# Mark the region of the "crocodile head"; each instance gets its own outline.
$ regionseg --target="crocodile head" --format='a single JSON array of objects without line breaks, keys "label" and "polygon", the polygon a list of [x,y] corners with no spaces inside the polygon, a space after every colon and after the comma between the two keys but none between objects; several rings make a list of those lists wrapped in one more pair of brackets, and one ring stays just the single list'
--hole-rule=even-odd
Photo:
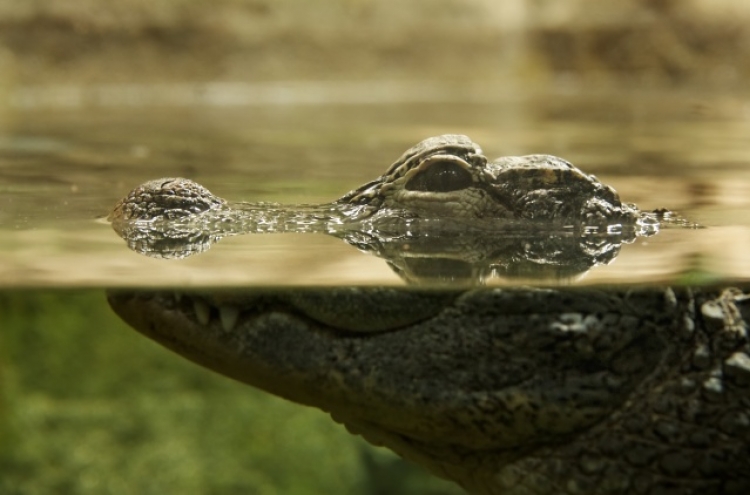
[{"label": "crocodile head", "polygon": [[[485,158],[480,147],[464,135],[443,135],[426,139],[409,149],[380,177],[348,193],[327,207],[333,223],[349,223],[371,218],[398,218],[460,219],[463,225],[501,220],[533,220],[566,224],[596,225],[622,223],[633,224],[639,218],[638,211],[633,205],[623,204],[614,190],[562,159],[549,155],[532,155],[517,157],[502,157],[490,162]],[[232,206],[200,185],[183,178],[165,178],[147,182],[136,188],[116,205],[109,218],[117,226],[130,221],[174,220],[214,210],[225,211]],[[285,208],[289,214],[295,210],[294,204]]]},{"label": "crocodile head", "polygon": [[[688,296],[658,290],[622,291],[522,289],[457,291],[421,291],[381,288],[282,290],[259,289],[194,293],[110,291],[108,298],[113,309],[138,331],[190,359],[213,370],[285,398],[330,412],[333,418],[376,445],[383,445],[438,474],[485,494],[483,484],[497,488],[519,474],[556,477],[556,463],[567,462],[566,475],[583,480],[595,479],[599,474],[585,473],[591,455],[601,464],[620,468],[622,449],[609,452],[609,445],[625,436],[623,426],[670,420],[662,397],[684,382],[677,371],[686,358],[678,343],[688,344],[695,330],[687,325]],[[666,442],[654,449],[670,453],[672,447]],[[678,398],[692,404],[691,391]],[[656,441],[645,438],[643,444],[649,446]]]}]

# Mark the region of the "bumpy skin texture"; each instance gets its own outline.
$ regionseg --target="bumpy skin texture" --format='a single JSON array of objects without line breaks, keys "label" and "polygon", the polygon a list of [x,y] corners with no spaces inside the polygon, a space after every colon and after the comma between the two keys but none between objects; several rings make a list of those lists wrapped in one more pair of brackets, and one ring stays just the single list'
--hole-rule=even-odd
[{"label": "bumpy skin texture", "polygon": [[418,216],[451,216],[476,219],[497,218],[555,221],[609,222],[618,221],[633,223],[637,217],[637,209],[630,205],[624,205],[615,191],[561,158],[549,155],[532,155],[517,157],[501,157],[489,163],[482,154],[482,150],[466,136],[447,135],[426,139],[409,150],[391,166],[383,176],[342,197],[339,201],[344,203],[371,205],[381,209],[401,209],[412,212]]},{"label": "bumpy skin texture", "polygon": [[146,182],[133,190],[117,204],[110,215],[110,219],[141,220],[147,220],[162,219],[166,220],[175,219],[219,208],[225,204],[224,200],[215,196],[202,186],[194,182],[179,178],[163,178]]},{"label": "bumpy skin texture", "polygon": [[372,288],[345,288],[286,291],[259,290],[180,295],[154,292],[109,292],[110,305],[134,328],[188,358],[221,373],[289,399],[326,410],[350,430],[480,494],[660,494],[747,493],[750,488],[750,353],[746,322],[750,314],[747,296],[737,290],[646,289],[616,290],[480,289],[463,292]]}]

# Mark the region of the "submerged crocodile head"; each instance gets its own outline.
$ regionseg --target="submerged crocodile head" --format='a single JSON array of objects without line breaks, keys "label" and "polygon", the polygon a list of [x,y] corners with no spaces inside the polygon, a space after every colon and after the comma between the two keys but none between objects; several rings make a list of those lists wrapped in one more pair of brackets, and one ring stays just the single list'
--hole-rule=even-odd
[{"label": "submerged crocodile head", "polygon": [[735,291],[694,294],[689,290],[483,289],[464,292],[351,287],[334,289],[256,289],[191,293],[111,291],[108,300],[115,311],[138,331],[203,366],[285,398],[328,411],[334,419],[372,443],[385,446],[438,475],[456,481],[471,492],[485,494],[746,493],[750,485],[750,406],[750,350],[747,337],[747,296]]}]

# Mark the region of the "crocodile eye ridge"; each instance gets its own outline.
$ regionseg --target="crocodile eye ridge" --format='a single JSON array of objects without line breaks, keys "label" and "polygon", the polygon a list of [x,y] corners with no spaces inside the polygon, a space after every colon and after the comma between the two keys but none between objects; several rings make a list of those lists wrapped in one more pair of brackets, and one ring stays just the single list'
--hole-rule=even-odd
[{"label": "crocodile eye ridge", "polygon": [[410,191],[435,192],[447,192],[459,190],[470,187],[473,183],[472,177],[469,171],[460,165],[450,160],[436,160],[425,169],[421,171],[408,181],[405,188]]}]

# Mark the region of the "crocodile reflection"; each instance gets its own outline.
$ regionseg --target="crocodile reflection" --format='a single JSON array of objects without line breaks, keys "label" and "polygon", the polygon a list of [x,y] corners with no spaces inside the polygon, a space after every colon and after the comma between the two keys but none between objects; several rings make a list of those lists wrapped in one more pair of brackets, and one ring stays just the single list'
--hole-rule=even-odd
[{"label": "crocodile reflection", "polygon": [[110,216],[114,230],[125,239],[130,248],[142,254],[165,258],[182,258],[206,251],[223,237],[244,234],[301,232],[325,233],[342,239],[361,250],[381,257],[409,284],[480,283],[491,277],[518,277],[555,280],[574,277],[597,265],[609,263],[618,255],[621,246],[641,236],[651,236],[667,225],[693,226],[668,210],[644,211],[621,201],[615,190],[561,159],[547,155],[504,157],[488,162],[477,145],[464,136],[447,135],[428,139],[407,150],[382,176],[326,205],[281,205],[261,203],[230,203],[188,179],[159,179],[142,184],[117,204]]},{"label": "crocodile reflection", "polygon": [[[533,231],[513,230],[490,232],[475,231],[464,232],[460,236],[412,231],[400,235],[388,236],[381,233],[349,230],[333,234],[361,251],[383,258],[396,273],[409,284],[424,285],[463,283],[461,284],[481,284],[492,278],[518,278],[554,281],[574,278],[587,272],[590,268],[612,262],[619,253],[622,245],[634,241],[636,236],[619,233],[583,233],[571,231]],[[131,249],[142,254],[163,258],[182,258],[206,251],[214,243],[221,239],[221,235],[210,232],[198,233],[168,225],[155,227],[150,224],[133,224],[119,231]]]}]

